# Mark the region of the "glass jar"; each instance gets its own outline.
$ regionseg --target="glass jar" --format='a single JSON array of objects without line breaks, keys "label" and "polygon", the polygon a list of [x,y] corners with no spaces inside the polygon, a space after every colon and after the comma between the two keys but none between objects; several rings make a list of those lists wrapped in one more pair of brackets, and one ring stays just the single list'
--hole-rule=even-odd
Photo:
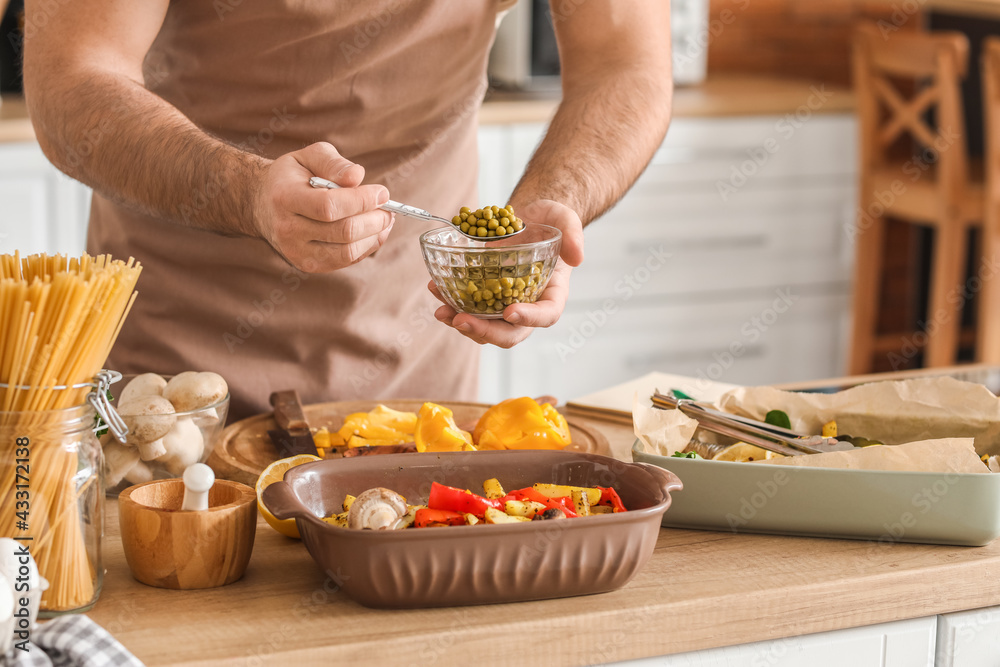
[{"label": "glass jar", "polygon": [[[84,403],[63,409],[32,411],[0,412],[0,536],[12,537],[28,550],[36,562],[39,575],[49,584],[42,594],[40,617],[90,610],[98,599],[103,581],[102,547],[104,498],[103,453],[94,428],[106,428],[95,420],[95,407],[105,421],[114,424],[114,418],[108,419],[102,400],[105,382],[97,381],[98,390],[88,394]],[[68,388],[53,386],[52,392]]]}]

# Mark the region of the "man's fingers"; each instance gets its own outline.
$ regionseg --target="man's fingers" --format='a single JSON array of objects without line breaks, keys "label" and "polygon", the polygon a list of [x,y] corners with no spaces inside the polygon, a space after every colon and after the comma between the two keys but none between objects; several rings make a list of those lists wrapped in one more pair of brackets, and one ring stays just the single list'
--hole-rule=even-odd
[{"label": "man's fingers", "polygon": [[364,185],[357,187],[332,190],[311,188],[306,182],[300,187],[289,188],[282,195],[280,203],[293,212],[315,221],[324,222],[331,222],[375,210],[389,199],[388,189],[381,185]]},{"label": "man's fingers", "polygon": [[529,327],[548,327],[554,325],[558,320],[564,309],[568,297],[569,279],[570,270],[568,266],[560,260],[540,298],[535,303],[519,304],[512,304],[504,309],[504,320],[512,324]]},{"label": "man's fingers", "polygon": [[311,241],[334,244],[348,244],[372,237],[376,237],[383,234],[387,237],[394,217],[388,212],[377,209],[332,222],[318,222],[301,218],[302,229],[301,236]]},{"label": "man's fingers", "polygon": [[334,146],[326,142],[317,142],[291,154],[304,167],[313,174],[334,182],[343,187],[352,188],[360,184],[364,177],[364,168],[341,156]]},{"label": "man's fingers", "polygon": [[312,242],[308,245],[313,249],[311,254],[318,267],[317,272],[323,272],[348,266],[360,261],[380,248],[382,244],[378,236],[371,236],[349,244]]},{"label": "man's fingers", "polygon": [[512,347],[524,340],[530,335],[533,329],[528,327],[515,326],[501,320],[489,320],[477,318],[469,314],[459,313],[453,318],[451,325],[468,338],[480,344],[490,344],[507,349]]}]

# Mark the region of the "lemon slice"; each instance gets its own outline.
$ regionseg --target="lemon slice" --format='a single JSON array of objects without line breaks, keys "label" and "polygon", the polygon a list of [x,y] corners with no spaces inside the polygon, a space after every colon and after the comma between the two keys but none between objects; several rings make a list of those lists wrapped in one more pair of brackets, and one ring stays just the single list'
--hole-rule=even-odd
[{"label": "lemon slice", "polygon": [[261,499],[264,489],[271,484],[282,479],[287,470],[305,463],[322,460],[317,456],[310,454],[302,454],[275,461],[266,467],[257,480],[255,487],[257,498],[258,510],[271,527],[286,536],[299,539],[300,536],[294,519],[278,520],[265,506]]},{"label": "lemon slice", "polygon": [[732,461],[744,462],[768,459],[781,456],[757,446],[741,442],[739,442],[728,447],[711,458],[711,460]]}]

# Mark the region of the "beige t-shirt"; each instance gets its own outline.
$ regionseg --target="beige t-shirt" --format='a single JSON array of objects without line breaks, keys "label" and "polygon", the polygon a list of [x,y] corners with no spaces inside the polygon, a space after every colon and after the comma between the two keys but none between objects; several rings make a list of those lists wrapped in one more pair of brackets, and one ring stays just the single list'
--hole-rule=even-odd
[{"label": "beige t-shirt", "polygon": [[[346,0],[174,1],[146,62],[146,85],[211,134],[271,158],[324,139],[366,169],[366,182],[386,184],[392,198],[445,215],[476,203],[477,113],[486,89],[486,64],[501,0],[350,1]],[[227,378],[232,394],[230,421],[269,410],[268,395],[275,390],[297,388],[305,402],[403,397],[449,400],[474,399],[478,382],[478,346],[432,317],[438,303],[429,293],[417,236],[431,224],[399,216],[386,245],[371,258],[330,274],[305,274],[290,267],[262,241],[221,236],[150,218],[94,195],[87,250],[136,257],[145,267],[138,285],[139,296],[108,362],[109,367],[123,372],[213,370]],[[219,184],[205,184],[202,195],[208,197]]]}]

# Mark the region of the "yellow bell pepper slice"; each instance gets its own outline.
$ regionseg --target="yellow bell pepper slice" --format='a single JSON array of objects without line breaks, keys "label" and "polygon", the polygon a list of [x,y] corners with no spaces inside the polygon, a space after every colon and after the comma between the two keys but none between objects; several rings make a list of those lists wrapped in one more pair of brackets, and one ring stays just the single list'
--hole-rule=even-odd
[{"label": "yellow bell pepper slice", "polygon": [[423,404],[418,414],[414,436],[414,441],[418,452],[432,451],[475,451],[471,434],[459,428],[455,422],[453,412],[449,409],[430,402]]},{"label": "yellow bell pepper slice", "polygon": [[497,404],[488,409],[479,420],[473,432],[473,440],[480,449],[562,449],[571,443],[569,428],[565,418],[548,403],[540,405],[530,397],[522,397],[507,400]]}]

